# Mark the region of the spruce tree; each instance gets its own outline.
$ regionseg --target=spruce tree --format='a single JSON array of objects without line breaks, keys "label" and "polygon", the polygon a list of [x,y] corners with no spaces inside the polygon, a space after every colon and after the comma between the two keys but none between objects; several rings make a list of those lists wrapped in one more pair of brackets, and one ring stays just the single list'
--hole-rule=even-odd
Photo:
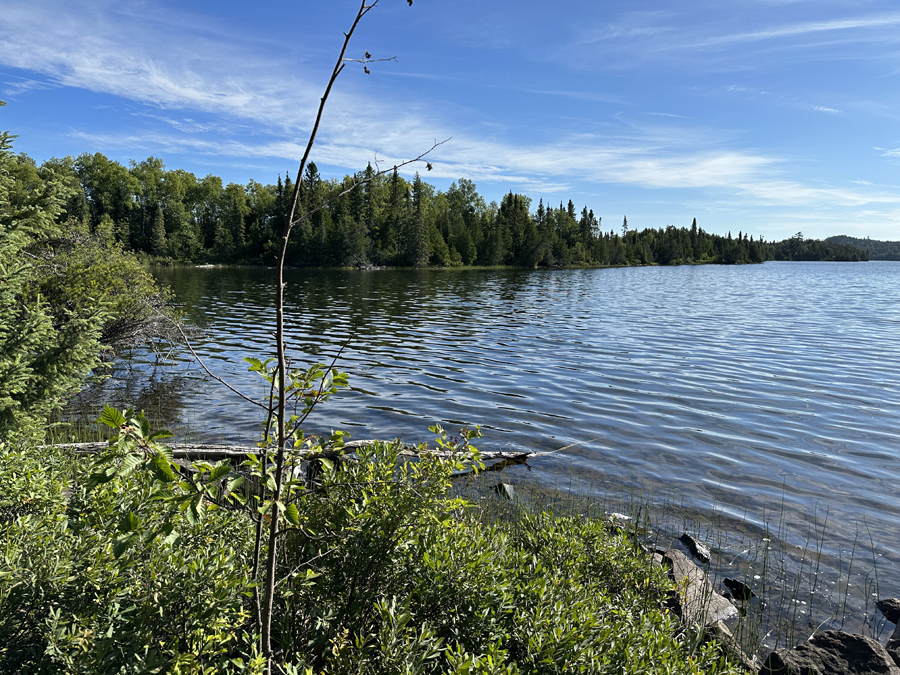
[{"label": "spruce tree", "polygon": [[157,205],[154,216],[151,228],[151,252],[155,255],[161,256],[166,254],[167,250],[167,241],[164,216],[163,210],[161,205]]},{"label": "spruce tree", "polygon": [[17,179],[22,169],[11,149],[12,135],[0,131],[0,423],[0,445],[14,437],[36,437],[44,434],[42,421],[65,397],[78,390],[88,372],[96,364],[99,351],[100,311],[71,312],[61,317],[55,316],[48,301],[38,291],[38,270],[26,252],[60,232],[56,220],[62,211],[68,194],[56,177],[26,185]]}]

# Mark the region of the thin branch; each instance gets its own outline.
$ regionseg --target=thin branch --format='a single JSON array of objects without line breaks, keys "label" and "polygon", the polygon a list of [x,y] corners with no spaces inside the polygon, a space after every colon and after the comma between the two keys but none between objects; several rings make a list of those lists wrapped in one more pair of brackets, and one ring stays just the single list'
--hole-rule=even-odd
[{"label": "thin branch", "polygon": [[343,62],[349,42],[361,19],[378,4],[376,0],[369,5],[363,0],[349,31],[345,33],[345,38],[330,78],[319,104],[314,125],[302,157],[289,209],[286,215],[277,263],[276,316],[276,347],[279,396],[276,416],[278,449],[275,458],[275,482],[273,510],[268,538],[262,617],[263,621],[260,637],[262,652],[266,660],[266,670],[268,675],[272,673],[271,627],[276,577],[277,536],[279,524],[279,500],[281,496],[286,440],[286,381],[287,377],[284,336],[284,264],[302,182],[302,175],[316,138],[326,103],[335,81],[345,66]]},{"label": "thin branch", "polygon": [[[378,177],[384,175],[397,169],[422,160],[435,149],[451,140],[451,137],[439,142],[435,141],[430,148],[416,157],[402,162],[386,169],[376,171],[373,175],[367,178],[354,178],[351,186],[344,189],[319,205],[292,221],[291,227],[298,225],[325,208],[335,201],[348,194],[361,186],[373,181]],[[379,162],[376,159],[376,167]]]},{"label": "thin branch", "polygon": [[211,371],[195,351],[182,327],[177,322],[172,321],[183,339],[185,344],[194,358],[209,376],[223,385],[246,401],[263,409],[268,410],[267,406],[244,394],[238,390],[222,378]]},{"label": "thin branch", "polygon": [[393,61],[397,62],[397,57],[390,57],[388,58],[378,58],[380,59],[367,58],[359,59],[345,58],[343,62],[355,62],[359,63],[366,64],[377,62]]}]

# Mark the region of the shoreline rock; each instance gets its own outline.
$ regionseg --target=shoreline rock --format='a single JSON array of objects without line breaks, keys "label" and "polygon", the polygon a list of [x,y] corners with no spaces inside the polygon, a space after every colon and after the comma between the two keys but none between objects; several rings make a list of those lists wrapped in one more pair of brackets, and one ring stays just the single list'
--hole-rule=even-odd
[{"label": "shoreline rock", "polygon": [[764,663],[760,671],[761,675],[834,675],[869,674],[900,675],[900,669],[885,647],[875,640],[864,636],[836,631],[824,631],[814,635],[807,641],[791,649],[784,648],[772,652]]}]

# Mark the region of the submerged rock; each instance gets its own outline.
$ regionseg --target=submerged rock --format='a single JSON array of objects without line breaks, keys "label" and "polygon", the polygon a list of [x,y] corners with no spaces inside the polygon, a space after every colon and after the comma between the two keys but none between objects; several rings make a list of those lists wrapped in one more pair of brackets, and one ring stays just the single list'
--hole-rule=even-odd
[{"label": "submerged rock", "polygon": [[507,483],[498,483],[492,487],[492,490],[501,496],[511,501],[515,498],[515,491],[513,486]]},{"label": "submerged rock", "polygon": [[730,590],[734,597],[744,602],[748,602],[751,598],[756,597],[756,595],[749,586],[738,580],[727,578],[723,579],[723,584]]},{"label": "submerged rock", "polygon": [[766,675],[832,675],[871,674],[900,675],[900,670],[884,646],[872,639],[864,636],[836,631],[824,631],[814,635],[807,641],[792,649],[779,649],[768,656],[759,673]]},{"label": "submerged rock", "polygon": [[680,538],[680,540],[688,549],[691,554],[699,560],[704,563],[710,562],[710,549],[693,536],[685,532]]}]

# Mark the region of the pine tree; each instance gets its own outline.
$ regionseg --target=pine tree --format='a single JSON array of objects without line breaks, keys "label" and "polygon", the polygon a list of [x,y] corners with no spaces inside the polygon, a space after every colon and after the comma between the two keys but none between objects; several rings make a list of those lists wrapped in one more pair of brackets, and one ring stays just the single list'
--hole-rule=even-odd
[{"label": "pine tree", "polygon": [[428,261],[431,252],[430,247],[431,243],[425,217],[424,190],[424,185],[417,171],[414,179],[412,191],[412,200],[413,212],[407,244],[407,264],[418,267],[425,265]]},{"label": "pine tree", "polygon": [[164,213],[161,205],[157,205],[152,224],[150,237],[151,241],[151,251],[154,255],[161,256],[165,255],[167,251],[167,241],[164,216]]},{"label": "pine tree", "polygon": [[44,433],[41,422],[67,396],[78,390],[89,370],[96,364],[99,353],[100,311],[73,311],[55,315],[49,302],[35,290],[39,285],[37,269],[24,253],[28,247],[60,232],[55,219],[62,213],[67,193],[57,180],[31,180],[27,186],[17,180],[21,168],[11,150],[12,135],[0,131],[0,427],[0,446],[13,436],[38,436]]}]

